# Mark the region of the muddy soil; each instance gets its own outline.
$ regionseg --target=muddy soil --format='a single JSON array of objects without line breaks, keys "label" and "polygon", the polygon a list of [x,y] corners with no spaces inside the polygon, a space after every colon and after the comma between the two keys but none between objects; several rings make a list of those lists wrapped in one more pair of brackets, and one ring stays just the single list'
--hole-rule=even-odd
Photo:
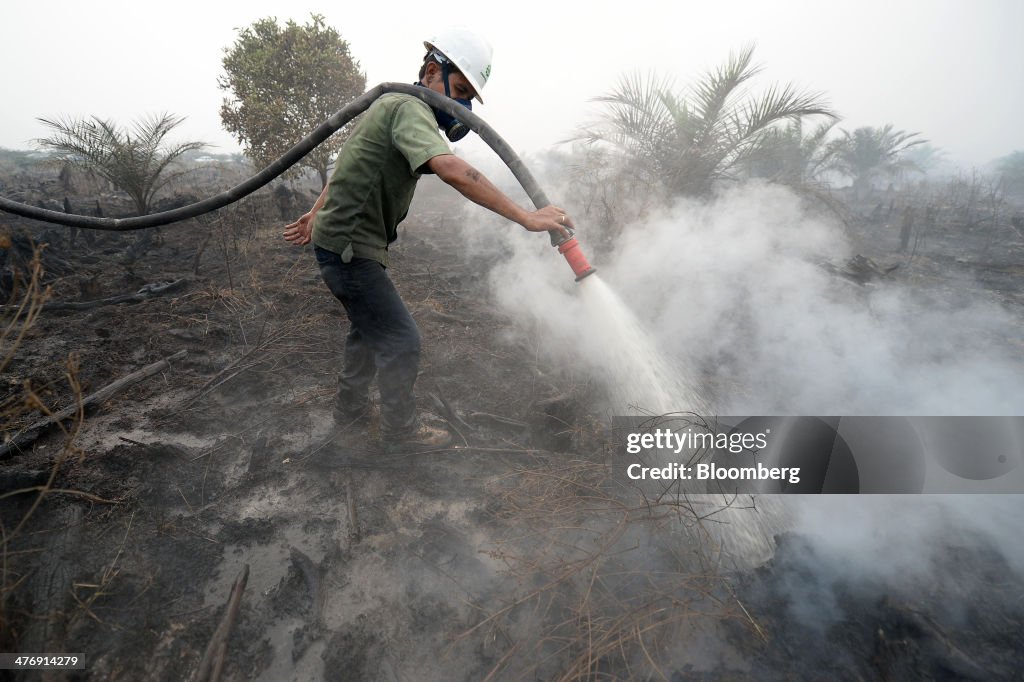
[{"label": "muddy soil", "polygon": [[[124,255],[137,236],[100,234],[91,245],[52,245],[74,269],[54,282],[53,301],[91,301],[137,290],[145,284],[186,279],[184,288],[139,303],[43,313],[26,335],[3,379],[6,407],[17,405],[27,380],[50,410],[73,404],[76,392],[85,395],[146,364],[186,351],[171,367],[90,410],[65,433],[52,431],[1,464],[5,492],[41,484],[55,467],[52,490],[36,508],[36,491],[4,497],[0,515],[7,536],[6,551],[0,650],[82,652],[88,668],[49,679],[178,680],[192,676],[222,618],[235,578],[248,565],[248,581],[227,649],[223,680],[658,679],[733,679],[788,665],[778,652],[813,663],[819,659],[779,624],[771,576],[786,573],[785,555],[736,583],[695,539],[705,537],[686,505],[646,508],[608,493],[605,469],[610,446],[597,385],[539,361],[538,347],[490,305],[485,283],[491,260],[461,252],[458,204],[450,198],[418,204],[393,254],[392,275],[422,330],[425,348],[418,388],[420,404],[454,432],[453,446],[425,454],[380,453],[374,426],[335,428],[331,408],[347,320],[319,278],[311,252],[285,244],[277,212],[252,204],[211,221],[163,229],[162,240],[129,261]],[[897,606],[862,607],[847,626],[857,632],[831,643],[864,665],[835,671],[837,677],[897,679],[921,656],[945,662],[928,669],[971,677],[977,661],[932,656],[949,626],[910,625]],[[912,627],[916,659],[880,651],[880,622],[901,637]],[[1011,304],[1020,304],[1019,269],[997,282]],[[999,648],[998,672],[1024,664],[1021,652]],[[0,679],[44,679],[40,674],[0,672]],[[13,433],[34,417],[22,413],[5,426]],[[1003,646],[1004,639],[979,636],[978,646]],[[777,637],[785,648],[765,646],[763,636]]]}]

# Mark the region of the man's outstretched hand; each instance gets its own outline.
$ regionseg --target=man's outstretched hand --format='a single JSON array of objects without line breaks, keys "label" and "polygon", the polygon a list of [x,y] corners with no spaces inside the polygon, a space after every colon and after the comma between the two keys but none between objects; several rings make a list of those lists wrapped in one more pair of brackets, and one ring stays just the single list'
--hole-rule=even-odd
[{"label": "man's outstretched hand", "polygon": [[298,220],[290,224],[286,225],[283,235],[286,241],[298,246],[310,244],[314,213],[310,212],[300,217]]},{"label": "man's outstretched hand", "polygon": [[565,239],[572,235],[565,228],[575,229],[575,224],[563,208],[550,205],[541,209],[528,213],[528,218],[521,224],[530,232],[551,231],[558,230]]}]

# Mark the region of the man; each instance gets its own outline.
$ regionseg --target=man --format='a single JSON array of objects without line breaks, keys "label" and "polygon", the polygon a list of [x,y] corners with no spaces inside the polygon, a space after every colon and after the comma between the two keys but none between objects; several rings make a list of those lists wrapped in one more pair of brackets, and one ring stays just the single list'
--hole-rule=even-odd
[{"label": "man", "polygon": [[[433,173],[472,201],[536,233],[574,226],[564,210],[553,206],[528,212],[511,200],[466,161],[453,155],[439,128],[454,142],[465,134],[464,125],[444,112],[436,112],[420,99],[396,92],[379,97],[363,116],[339,154],[334,173],[310,212],[285,227],[284,238],[295,245],[313,244],[320,271],[331,293],[341,301],[350,321],[334,416],[338,426],[362,421],[369,413],[368,386],[376,374],[380,393],[381,438],[388,449],[421,449],[445,446],[451,435],[418,420],[413,392],[417,374],[421,342],[417,327],[386,271],[388,245],[397,238],[397,226],[406,216],[418,178],[424,173]],[[428,50],[419,73],[419,85],[455,99],[470,109],[473,97],[483,104],[481,92],[490,75],[492,50],[488,42],[465,30],[448,30],[423,43]]]}]

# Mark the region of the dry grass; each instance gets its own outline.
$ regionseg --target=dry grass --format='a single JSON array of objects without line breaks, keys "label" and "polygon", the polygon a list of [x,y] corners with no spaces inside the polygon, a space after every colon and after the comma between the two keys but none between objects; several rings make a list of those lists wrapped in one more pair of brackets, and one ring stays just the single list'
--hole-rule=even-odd
[{"label": "dry grass", "polygon": [[515,595],[497,606],[475,605],[481,615],[479,622],[456,637],[455,644],[473,636],[505,647],[486,679],[554,679],[559,680],[670,679],[672,666],[680,667],[686,636],[726,618],[741,621],[760,637],[764,634],[735,597],[719,562],[719,548],[704,525],[732,501],[667,492],[652,499],[614,481],[610,464],[582,459],[562,459],[552,453],[537,453],[529,463],[490,481],[502,526],[513,530],[493,544],[486,554],[505,566]]},{"label": "dry grass", "polygon": [[[78,381],[79,370],[77,357],[73,353],[66,358],[63,376],[77,409],[71,419],[57,422],[62,438],[62,443],[51,463],[48,477],[43,484],[4,492],[0,497],[0,501],[25,495],[35,495],[31,503],[11,530],[0,519],[0,632],[10,632],[12,614],[10,608],[15,592],[25,585],[29,573],[16,573],[10,562],[10,549],[25,529],[29,521],[45,499],[52,495],[74,495],[107,502],[81,491],[55,488],[54,484],[64,465],[73,457],[81,458],[84,454],[74,446],[74,442],[84,418],[82,387]],[[6,369],[36,320],[40,311],[50,295],[50,288],[42,286],[43,271],[40,247],[35,247],[33,258],[23,281],[17,282],[11,304],[5,307],[0,323],[0,371]],[[0,424],[5,433],[11,434],[32,415],[52,416],[53,412],[40,396],[38,388],[27,382],[22,387],[20,396],[6,402],[0,414]]]}]

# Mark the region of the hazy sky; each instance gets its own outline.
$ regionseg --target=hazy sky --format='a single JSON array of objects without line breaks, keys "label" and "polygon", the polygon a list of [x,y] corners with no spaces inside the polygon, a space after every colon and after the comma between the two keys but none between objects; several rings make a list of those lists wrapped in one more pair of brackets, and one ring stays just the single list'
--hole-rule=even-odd
[{"label": "hazy sky", "polygon": [[413,81],[423,52],[421,40],[435,28],[455,23],[473,27],[489,38],[495,47],[494,70],[486,91],[487,105],[476,109],[519,151],[539,151],[568,136],[598,109],[587,100],[608,90],[622,73],[657,71],[682,85],[747,42],[757,42],[755,59],[766,68],[758,82],[785,81],[827,93],[845,128],[892,123],[898,128],[920,132],[961,164],[982,164],[1024,146],[1024,42],[1024,2],[1017,0],[888,0],[691,3],[656,1],[438,3],[400,1],[344,3],[268,0],[239,2],[49,1],[4,0],[0,8],[0,49],[4,98],[0,113],[0,146],[25,149],[46,132],[35,117],[97,115],[125,122],[143,114],[167,111],[188,116],[178,139],[200,139],[218,145],[215,151],[230,152],[239,148],[220,126],[218,111],[223,94],[216,86],[223,49],[233,43],[237,29],[268,15],[305,22],[311,11],[321,13],[350,43],[372,85],[385,80]]}]

